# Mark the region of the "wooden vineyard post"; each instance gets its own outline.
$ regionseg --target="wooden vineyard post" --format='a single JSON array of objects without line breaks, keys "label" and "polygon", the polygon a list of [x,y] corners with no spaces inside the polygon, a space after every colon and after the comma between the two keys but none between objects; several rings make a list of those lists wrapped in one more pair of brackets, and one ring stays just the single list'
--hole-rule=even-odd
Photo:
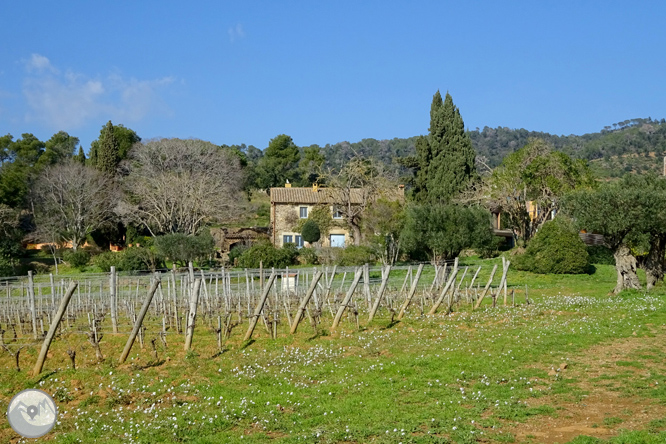
[{"label": "wooden vineyard post", "polygon": [[401,320],[413,297],[416,291],[417,287],[424,265],[425,264],[419,264],[415,278],[411,286],[410,291],[402,306],[397,318],[399,320]]},{"label": "wooden vineyard post", "polygon": [[481,267],[480,265],[473,277],[469,286],[469,288],[472,288],[477,277],[481,269]]},{"label": "wooden vineyard post", "polygon": [[478,309],[489,289],[497,269],[497,263],[493,268],[491,272],[491,274],[487,284],[484,289],[481,295],[478,299],[474,307],[474,309]]},{"label": "wooden vineyard post", "polygon": [[35,300],[34,286],[33,277],[32,271],[28,271],[28,294],[30,307],[32,327],[33,331],[33,337],[35,340],[38,338],[37,329],[36,313]]},{"label": "wooden vineyard post", "polygon": [[434,315],[441,304],[443,302],[444,298],[454,282],[458,271],[458,258],[456,258],[454,265],[454,269],[452,270],[451,275],[448,280],[438,299],[428,313],[428,315]]},{"label": "wooden vineyard post", "polygon": [[467,271],[468,271],[468,267],[465,267],[461,278],[457,286],[455,286],[455,281],[454,283],[453,290],[448,300],[448,302],[446,312],[448,314],[452,312],[452,308],[454,304],[459,301],[456,299],[456,295],[460,294],[459,293],[460,287],[461,287],[466,275]]},{"label": "wooden vineyard post", "polygon": [[256,307],[253,315],[250,321],[249,326],[243,341],[247,341],[251,338],[266,301],[277,275],[276,274],[275,270],[273,270],[264,288],[260,299]]},{"label": "wooden vineyard post", "polygon": [[60,305],[42,345],[41,350],[33,370],[33,376],[38,376],[41,372],[48,353],[49,348],[61,320],[66,311],[68,304],[78,285],[76,281],[72,281],[61,301]]},{"label": "wooden vineyard post", "polygon": [[372,322],[380,303],[382,297],[385,291],[388,282],[389,276],[391,269],[391,265],[387,266],[383,277],[382,282],[375,301],[369,315],[368,323]]},{"label": "wooden vineyard post", "polygon": [[172,264],[172,270],[170,276],[173,288],[173,318],[175,325],[176,333],[180,333],[179,318],[178,310],[177,289],[175,274],[176,274],[176,268],[175,264]]},{"label": "wooden vineyard post", "polygon": [[359,267],[356,272],[352,283],[349,288],[345,297],[332,324],[331,329],[334,329],[338,326],[344,312],[351,299],[354,292],[363,274],[364,267]]},{"label": "wooden vineyard post", "polygon": [[188,314],[186,327],[187,331],[185,340],[184,349],[186,351],[190,350],[194,331],[199,297],[202,281],[200,278],[196,278],[194,282],[192,293],[190,296],[190,306]]},{"label": "wooden vineyard post", "polygon": [[305,296],[301,302],[296,313],[290,330],[290,334],[294,334],[296,332],[299,323],[305,311],[306,307],[314,292],[319,281],[323,275],[322,271],[317,271],[313,277],[309,287]]},{"label": "wooden vineyard post", "polygon": [[118,334],[117,313],[117,305],[116,282],[116,273],[115,266],[110,266],[110,280],[109,284],[110,286],[110,302],[111,314],[112,330],[114,334]]},{"label": "wooden vineyard post", "polygon": [[364,283],[363,287],[366,300],[368,307],[370,306],[371,298],[370,290],[369,273],[369,265],[367,262],[363,267],[363,277]]},{"label": "wooden vineyard post", "polygon": [[144,318],[147,313],[154,295],[160,283],[160,279],[156,277],[151,286],[134,326],[119,360],[119,364],[124,363],[128,356],[141,326]]},{"label": "wooden vineyard post", "polygon": [[507,276],[510,264],[510,261],[506,260],[503,264],[503,274],[500,282],[500,286],[498,291],[498,295],[499,295],[499,291],[503,290],[504,294],[504,306],[508,305],[507,304]]}]

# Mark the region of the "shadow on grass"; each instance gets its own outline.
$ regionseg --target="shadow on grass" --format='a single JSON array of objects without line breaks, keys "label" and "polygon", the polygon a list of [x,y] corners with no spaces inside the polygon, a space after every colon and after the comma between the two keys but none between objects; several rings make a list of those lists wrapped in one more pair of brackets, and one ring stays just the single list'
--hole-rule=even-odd
[{"label": "shadow on grass", "polygon": [[216,353],[210,357],[210,359],[214,359],[219,357],[223,355],[225,352],[229,351],[229,349],[225,347],[224,347],[221,349]]},{"label": "shadow on grass", "polygon": [[44,381],[53,375],[57,373],[57,371],[53,370],[45,372],[44,372],[40,374],[39,378],[34,381],[32,385],[37,386],[43,381]]},{"label": "shadow on grass", "polygon": [[163,358],[159,360],[152,360],[148,362],[144,365],[139,366],[135,366],[140,370],[144,370],[149,368],[158,367],[162,365],[166,362]]},{"label": "shadow on grass", "polygon": [[329,331],[324,329],[320,330],[318,329],[313,336],[309,337],[307,340],[308,342],[311,341],[315,340],[321,337],[329,336],[330,334],[330,332]]},{"label": "shadow on grass", "polygon": [[382,331],[387,330],[392,328],[402,322],[399,320],[394,320],[389,323],[389,324],[384,327],[381,328]]},{"label": "shadow on grass", "polygon": [[255,339],[249,339],[249,340],[243,343],[240,348],[241,350],[244,349],[245,349],[251,345],[256,342]]}]

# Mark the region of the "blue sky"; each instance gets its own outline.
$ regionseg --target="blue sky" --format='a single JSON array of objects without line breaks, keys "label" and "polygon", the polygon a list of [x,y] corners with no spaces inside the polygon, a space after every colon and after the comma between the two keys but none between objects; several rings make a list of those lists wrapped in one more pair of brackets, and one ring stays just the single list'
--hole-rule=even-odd
[{"label": "blue sky", "polygon": [[60,129],[78,137],[86,151],[108,119],[133,129],[144,139],[159,137],[194,137],[220,144],[251,144],[263,149],[276,134],[290,134],[298,146],[411,136],[427,133],[431,96],[438,90],[450,92],[468,128],[504,126],[563,134],[594,132],[613,123],[635,117],[666,118],[665,2],[562,1],[530,1],[406,2],[380,1],[290,2],[268,1],[225,2],[139,1],[52,1],[4,2],[0,6],[3,24],[0,30],[0,134],[31,132],[44,141]]}]

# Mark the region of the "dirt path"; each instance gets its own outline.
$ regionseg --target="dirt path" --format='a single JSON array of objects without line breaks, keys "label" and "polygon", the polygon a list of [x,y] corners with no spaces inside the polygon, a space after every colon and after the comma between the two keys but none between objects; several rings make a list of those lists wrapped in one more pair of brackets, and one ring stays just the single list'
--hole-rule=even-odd
[{"label": "dirt path", "polygon": [[[518,443],[567,443],[581,434],[598,438],[607,439],[618,434],[621,429],[634,430],[645,429],[651,421],[666,418],[666,407],[650,395],[649,390],[654,390],[656,381],[651,381],[649,375],[666,375],[666,330],[662,327],[652,327],[655,337],[633,337],[593,347],[571,360],[559,370],[550,368],[550,378],[562,377],[576,380],[575,388],[588,394],[572,401],[571,396],[551,395],[528,400],[529,406],[549,405],[555,408],[557,413],[552,416],[539,416],[510,428]],[[640,387],[642,396],[638,396],[636,386]]]}]

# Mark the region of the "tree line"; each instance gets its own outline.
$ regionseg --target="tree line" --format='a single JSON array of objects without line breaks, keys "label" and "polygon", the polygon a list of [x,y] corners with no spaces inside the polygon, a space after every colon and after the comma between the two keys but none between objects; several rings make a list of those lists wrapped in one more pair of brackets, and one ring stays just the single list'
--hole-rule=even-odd
[{"label": "tree line", "polygon": [[[364,140],[362,145],[376,151],[368,157],[351,146],[334,156],[337,167],[327,155],[331,147],[299,146],[285,133],[271,139],[266,150],[244,145],[217,145],[197,139],[167,139],[143,141],[133,130],[107,122],[86,156],[76,137],[60,131],[44,143],[28,133],[15,140],[10,134],[1,138],[0,190],[1,256],[5,272],[20,253],[22,240],[29,239],[58,246],[68,243],[75,252],[89,239],[100,245],[140,243],[145,250],[138,259],[156,266],[158,249],[161,258],[177,262],[186,258],[202,258],[213,249],[208,227],[238,221],[248,209],[248,196],[287,183],[308,186],[315,182],[328,188],[356,246],[366,248],[387,264],[401,257],[440,263],[472,248],[486,256],[498,250],[500,239],[492,235],[490,210],[501,215],[501,228],[510,230],[517,246],[526,247],[555,213],[569,214],[577,228],[607,235],[607,245],[613,252],[618,271],[618,290],[635,287],[635,256],[644,252],[646,266],[658,267],[649,273],[651,286],[663,278],[663,258],[666,241],[655,223],[661,217],[647,202],[661,199],[661,180],[651,176],[600,184],[586,158],[568,155],[560,142],[530,137],[493,167],[475,148],[473,132],[466,130],[461,114],[448,92],[443,98],[438,90],[432,100],[428,133],[409,142],[392,141],[406,155],[393,157],[388,165],[374,156],[387,154],[391,145]],[[647,119],[635,119],[605,129],[603,137],[625,137],[633,131],[658,138],[665,124]],[[312,211],[309,220],[321,237],[331,224],[329,211]],[[401,182],[406,185],[406,200],[391,194]],[[608,219],[593,210],[608,205]],[[362,190],[361,198],[351,199],[352,190]],[[296,220],[293,228],[299,232],[304,228]],[[194,251],[188,244],[202,246]],[[645,186],[649,193],[638,193]],[[622,210],[611,215],[613,208]]]}]

